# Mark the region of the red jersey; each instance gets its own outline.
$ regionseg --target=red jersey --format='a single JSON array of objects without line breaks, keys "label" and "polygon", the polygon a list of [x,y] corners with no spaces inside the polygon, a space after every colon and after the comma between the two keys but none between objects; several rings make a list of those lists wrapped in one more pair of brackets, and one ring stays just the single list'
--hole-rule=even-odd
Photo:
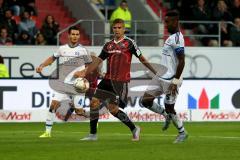
[{"label": "red jersey", "polygon": [[113,80],[117,81],[128,82],[130,81],[130,69],[131,65],[132,55],[134,55],[139,58],[141,54],[141,52],[134,41],[128,37],[125,36],[123,39],[117,42],[114,39],[106,43],[103,48],[99,57],[103,60],[107,59],[107,71],[104,78]]}]

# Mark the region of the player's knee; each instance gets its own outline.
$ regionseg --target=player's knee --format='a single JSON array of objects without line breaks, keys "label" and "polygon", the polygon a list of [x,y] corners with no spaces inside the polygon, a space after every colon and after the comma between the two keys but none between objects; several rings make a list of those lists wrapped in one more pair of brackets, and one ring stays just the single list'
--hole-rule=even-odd
[{"label": "player's knee", "polygon": [[60,104],[60,102],[55,100],[52,100],[50,107],[50,110],[55,111],[59,108]]},{"label": "player's knee", "polygon": [[90,103],[90,108],[93,110],[99,109],[98,108],[100,105],[100,100],[96,98],[93,97]]},{"label": "player's knee", "polygon": [[112,115],[116,115],[118,113],[119,109],[117,105],[113,104],[109,104],[107,107],[110,112]]}]

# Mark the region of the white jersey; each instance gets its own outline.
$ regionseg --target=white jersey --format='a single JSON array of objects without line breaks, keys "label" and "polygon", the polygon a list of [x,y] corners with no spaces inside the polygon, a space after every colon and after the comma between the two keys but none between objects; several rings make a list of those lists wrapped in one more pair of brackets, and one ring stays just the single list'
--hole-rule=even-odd
[{"label": "white jersey", "polygon": [[166,41],[165,42],[163,48],[162,55],[161,64],[167,67],[168,70],[167,71],[163,76],[160,76],[164,79],[172,79],[174,76],[176,72],[178,64],[177,54],[182,54],[184,50],[184,40],[183,36],[181,32],[177,32],[177,33],[170,35]]},{"label": "white jersey", "polygon": [[87,63],[91,63],[92,61],[91,57],[86,48],[85,48],[81,45],[80,44],[75,47],[70,47],[69,44],[65,44],[65,45],[60,46],[58,50],[57,49],[57,53],[56,51],[53,56],[56,58],[59,58],[61,64],[62,63],[63,63],[70,60],[72,58],[78,58],[76,57],[83,59],[85,64]]},{"label": "white jersey", "polygon": [[[80,44],[74,47],[70,47],[69,44],[65,44],[65,45],[59,47],[59,48],[56,53],[55,52],[53,56],[56,58],[59,58],[59,63],[64,65],[62,66],[64,66],[60,72],[63,76],[67,75],[64,80],[64,83],[71,84],[73,84],[74,79],[76,79],[73,76],[75,72],[81,70],[85,69],[85,64],[91,63],[92,61],[91,57],[87,49],[80,45]],[[68,72],[68,68],[76,68],[69,73]]]}]

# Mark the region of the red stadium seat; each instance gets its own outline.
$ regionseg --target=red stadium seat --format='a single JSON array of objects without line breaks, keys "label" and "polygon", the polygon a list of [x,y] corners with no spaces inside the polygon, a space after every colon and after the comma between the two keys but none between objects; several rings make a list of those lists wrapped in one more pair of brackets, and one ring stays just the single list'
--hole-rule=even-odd
[{"label": "red stadium seat", "polygon": [[[38,16],[36,19],[36,26],[39,28],[41,28],[41,26],[47,14],[48,15],[52,15],[59,24],[60,25],[60,29],[66,28],[67,27],[76,21],[76,19],[71,17],[71,14],[65,6],[63,0],[36,0],[36,5],[38,9]],[[85,45],[90,45],[90,41],[91,42],[89,38],[86,34],[81,34],[81,37],[84,39],[81,39],[81,43]],[[67,36],[67,34],[63,34],[65,35],[62,35],[60,40],[62,44],[67,42],[68,41]],[[83,32],[80,33],[84,33],[84,30]]]}]

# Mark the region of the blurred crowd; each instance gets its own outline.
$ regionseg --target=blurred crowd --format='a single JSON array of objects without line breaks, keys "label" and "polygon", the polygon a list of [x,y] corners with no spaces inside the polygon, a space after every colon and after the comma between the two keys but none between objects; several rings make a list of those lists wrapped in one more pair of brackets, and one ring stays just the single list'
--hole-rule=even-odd
[{"label": "blurred crowd", "polygon": [[[206,21],[209,23],[200,23],[184,24],[182,28],[191,29],[193,34],[216,35],[218,35],[220,27],[221,37],[221,46],[240,46],[240,0],[168,0],[171,5],[170,9],[178,9],[181,15],[181,20],[202,21]],[[218,46],[218,37],[203,37],[198,40],[205,46]],[[214,21],[220,21],[220,24],[213,24]]]},{"label": "blurred crowd", "polygon": [[44,21],[39,28],[36,26],[37,14],[38,16],[37,9],[35,4],[35,0],[3,0],[0,4],[0,45],[52,45],[56,45],[57,41],[57,37],[56,36],[59,31],[59,24],[55,21],[53,16],[47,15]]},{"label": "blurred crowd", "polygon": [[[175,9],[179,11],[181,20],[198,21],[196,22],[204,21],[208,23],[186,23],[181,26],[186,30],[190,31],[190,34],[199,35],[203,35],[193,39],[194,45],[213,46],[218,46],[219,42],[218,36],[220,31],[221,38],[220,39],[221,46],[240,46],[240,0],[162,0],[164,7],[167,1],[169,5],[168,9]],[[35,0],[0,0],[0,45],[56,45],[57,41],[57,34],[59,31],[59,25],[52,15],[47,15],[44,20],[37,28],[36,24],[38,13],[37,8],[35,4]],[[128,8],[126,0],[91,0],[91,2],[99,6],[101,11],[103,5],[113,6],[109,8],[108,20],[112,20],[115,18],[121,18],[128,22],[132,20],[131,12]],[[131,23],[127,27],[129,32],[131,29]],[[210,23],[212,22],[221,22],[219,23]]]}]

